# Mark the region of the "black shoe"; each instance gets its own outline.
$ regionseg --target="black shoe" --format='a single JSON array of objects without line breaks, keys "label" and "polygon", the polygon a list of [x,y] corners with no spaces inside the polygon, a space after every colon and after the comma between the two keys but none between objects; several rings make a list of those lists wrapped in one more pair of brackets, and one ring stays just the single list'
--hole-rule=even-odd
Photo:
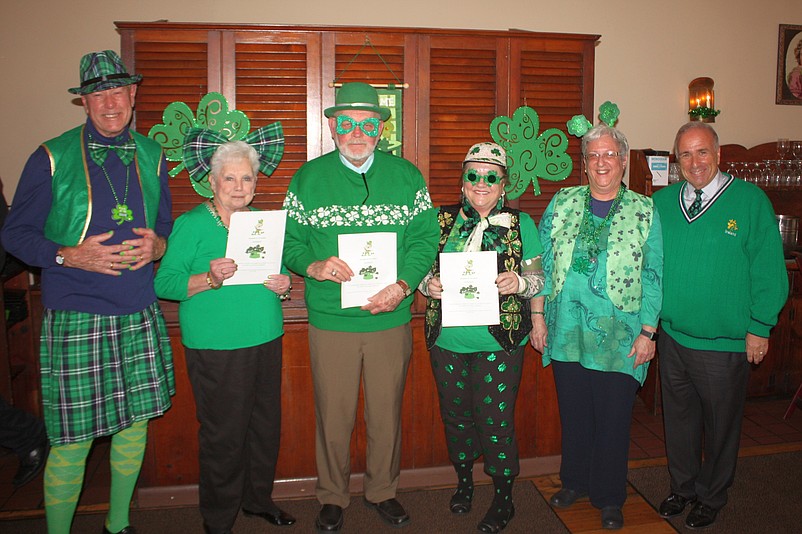
[{"label": "black shoe", "polygon": [[315,525],[318,531],[324,531],[329,532],[334,531],[338,531],[342,528],[343,522],[343,508],[337,505],[331,504],[324,504],[321,509],[315,521]]},{"label": "black shoe", "polygon": [[46,439],[45,441],[20,458],[20,462],[18,470],[13,479],[12,483],[15,489],[23,486],[33,480],[42,470],[45,466],[49,450],[49,443]]},{"label": "black shoe", "polygon": [[685,526],[691,529],[701,529],[709,527],[715,522],[718,510],[712,508],[701,503],[696,503],[686,518]]},{"label": "black shoe", "polygon": [[107,529],[104,524],[104,527],[102,533],[105,534],[136,534],[136,530],[131,526],[130,525],[124,528],[116,533],[113,533]]},{"label": "black shoe", "polygon": [[404,526],[410,522],[410,518],[400,503],[394,498],[377,503],[373,503],[364,498],[363,501],[366,506],[376,509],[379,515],[384,521],[393,526],[398,527]]},{"label": "black shoe", "polygon": [[289,514],[277,508],[273,511],[269,512],[258,512],[247,510],[243,508],[243,512],[245,516],[253,516],[261,518],[276,526],[287,526],[292,525],[296,522],[296,518]]},{"label": "black shoe", "polygon": [[558,508],[566,508],[572,505],[579,499],[587,496],[587,492],[578,491],[565,488],[563,488],[553,495],[549,500],[551,505]]},{"label": "black shoe", "polygon": [[667,518],[673,517],[684,512],[685,509],[688,504],[692,504],[696,501],[696,497],[684,497],[676,493],[672,493],[664,500],[663,500],[659,507],[659,513],[662,517]]},{"label": "black shoe", "polygon": [[514,505],[511,505],[507,516],[501,518],[493,513],[493,505],[482,520],[477,526],[478,530],[485,533],[494,534],[501,532],[515,515],[515,509]]},{"label": "black shoe", "polygon": [[621,508],[617,506],[608,506],[601,509],[601,523],[603,529],[616,530],[623,528],[624,520]]},{"label": "black shoe", "polygon": [[472,508],[472,492],[463,492],[458,490],[451,497],[449,506],[450,510],[453,514],[466,514],[470,512]]},{"label": "black shoe", "polygon": [[210,527],[204,522],[204,534],[232,534],[232,530],[231,529],[219,530],[214,529]]}]

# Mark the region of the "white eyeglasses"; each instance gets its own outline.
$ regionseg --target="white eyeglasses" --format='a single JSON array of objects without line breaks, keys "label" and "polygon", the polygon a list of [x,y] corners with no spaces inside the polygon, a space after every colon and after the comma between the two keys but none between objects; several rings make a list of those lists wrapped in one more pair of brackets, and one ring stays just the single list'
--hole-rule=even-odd
[{"label": "white eyeglasses", "polygon": [[599,160],[611,160],[620,157],[620,153],[613,151],[606,151],[608,152],[601,153],[591,152],[585,155],[584,158],[587,162]]}]

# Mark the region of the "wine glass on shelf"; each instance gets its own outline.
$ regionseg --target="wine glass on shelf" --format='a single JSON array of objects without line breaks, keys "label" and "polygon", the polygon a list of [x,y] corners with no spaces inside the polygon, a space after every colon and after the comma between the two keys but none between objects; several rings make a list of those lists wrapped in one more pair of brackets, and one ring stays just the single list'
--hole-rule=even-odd
[{"label": "wine glass on shelf", "polygon": [[793,178],[794,185],[798,185],[802,184],[802,141],[793,141],[791,144],[791,152],[795,159],[794,164],[795,170]]},{"label": "wine glass on shelf", "polygon": [[785,155],[788,151],[789,147],[789,139],[785,138],[780,138],[777,142],[777,151],[780,160],[785,159]]}]

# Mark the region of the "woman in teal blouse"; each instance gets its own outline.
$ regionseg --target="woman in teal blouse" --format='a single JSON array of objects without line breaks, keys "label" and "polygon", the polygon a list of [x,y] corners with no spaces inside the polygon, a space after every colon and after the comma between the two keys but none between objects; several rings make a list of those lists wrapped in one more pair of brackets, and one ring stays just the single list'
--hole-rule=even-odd
[{"label": "woman in teal blouse", "polygon": [[259,168],[259,157],[252,147],[240,140],[219,145],[212,158],[209,182],[214,196],[178,218],[156,277],[155,288],[159,297],[179,301],[179,318],[189,377],[193,390],[199,423],[200,507],[206,533],[229,533],[242,506],[245,514],[258,516],[275,525],[292,525],[296,519],[278,508],[271,499],[281,427],[281,381],[283,318],[280,296],[288,294],[290,284],[289,274],[273,274],[261,285],[222,285],[237,271],[237,265],[225,255],[230,216],[237,211],[247,211],[254,195]]},{"label": "woman in teal blouse", "polygon": [[514,414],[525,344],[531,329],[530,300],[542,287],[543,277],[540,262],[541,247],[534,221],[526,213],[503,206],[506,169],[506,154],[500,145],[484,142],[472,146],[463,162],[463,204],[440,207],[438,217],[441,230],[439,249],[441,253],[484,251],[496,251],[499,276],[495,280],[499,295],[500,325],[443,327],[440,301],[444,287],[450,280],[440,280],[439,257],[419,288],[428,297],[425,327],[432,367],[438,390],[441,416],[445,426],[449,455],[458,477],[457,489],[450,502],[450,510],[458,515],[471,511],[473,491],[472,469],[474,461],[483,455],[485,472],[492,477],[495,489],[494,500],[478,527],[481,532],[496,533],[504,529],[514,514],[511,485],[519,472],[518,451],[514,426]]},{"label": "woman in teal blouse", "polygon": [[601,123],[583,136],[582,152],[589,185],[563,189],[555,195],[541,218],[540,235],[543,248],[544,287],[534,302],[532,346],[543,354],[543,366],[552,365],[556,383],[562,429],[561,489],[549,500],[554,507],[568,507],[581,497],[589,496],[592,504],[601,510],[602,528],[618,529],[623,527],[622,507],[626,498],[626,481],[631,415],[637,390],[645,379],[649,361],[654,357],[657,324],[662,301],[662,240],[659,219],[651,199],[628,190],[622,182],[629,148],[624,134]]}]

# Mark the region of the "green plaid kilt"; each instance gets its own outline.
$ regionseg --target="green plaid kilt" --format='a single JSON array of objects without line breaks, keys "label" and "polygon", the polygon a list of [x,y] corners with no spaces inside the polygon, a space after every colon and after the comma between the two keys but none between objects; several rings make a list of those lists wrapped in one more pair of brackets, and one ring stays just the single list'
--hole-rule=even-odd
[{"label": "green plaid kilt", "polygon": [[54,446],[74,443],[117,433],[136,422],[162,415],[171,405],[170,397],[175,393],[172,352],[165,322],[157,301],[141,312],[119,316],[106,316],[80,312],[45,309],[41,338],[41,372],[44,418],[50,441]]}]

